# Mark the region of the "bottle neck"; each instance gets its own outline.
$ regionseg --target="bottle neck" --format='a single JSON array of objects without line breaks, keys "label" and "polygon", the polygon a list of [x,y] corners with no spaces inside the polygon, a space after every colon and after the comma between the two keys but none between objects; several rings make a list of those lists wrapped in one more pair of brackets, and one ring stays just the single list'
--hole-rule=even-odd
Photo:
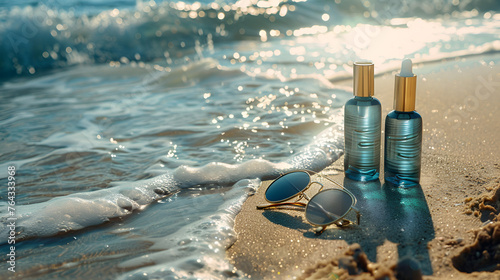
[{"label": "bottle neck", "polygon": [[410,111],[401,111],[395,110],[393,111],[399,114],[409,114],[416,113],[416,110]]},{"label": "bottle neck", "polygon": [[369,101],[373,100],[373,97],[371,96],[366,97],[354,96],[354,99],[361,101]]}]

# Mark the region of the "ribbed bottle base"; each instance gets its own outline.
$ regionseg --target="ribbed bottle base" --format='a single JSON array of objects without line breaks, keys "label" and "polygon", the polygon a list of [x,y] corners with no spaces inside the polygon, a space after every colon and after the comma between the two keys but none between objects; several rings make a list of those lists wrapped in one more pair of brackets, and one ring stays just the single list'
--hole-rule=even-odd
[{"label": "ribbed bottle base", "polygon": [[364,171],[362,172],[358,170],[353,170],[349,169],[345,171],[345,176],[352,180],[360,181],[365,182],[378,180],[379,178],[379,172],[376,170],[368,171]]},{"label": "ribbed bottle base", "polygon": [[388,183],[393,186],[397,187],[406,188],[410,188],[419,186],[419,180],[420,174],[415,174],[412,176],[405,176],[403,177],[389,171],[384,171],[385,175],[384,178],[386,183]]}]

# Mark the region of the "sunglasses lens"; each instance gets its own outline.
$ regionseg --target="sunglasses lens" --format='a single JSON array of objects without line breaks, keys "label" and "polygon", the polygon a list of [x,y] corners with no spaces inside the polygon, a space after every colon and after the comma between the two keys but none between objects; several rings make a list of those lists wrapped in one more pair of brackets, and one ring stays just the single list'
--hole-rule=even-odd
[{"label": "sunglasses lens", "polygon": [[288,199],[296,195],[305,189],[308,185],[310,181],[310,177],[308,173],[301,171],[293,172],[280,177],[271,184],[266,191],[265,195],[267,200],[270,202],[280,202]]},{"label": "sunglasses lens", "polygon": [[353,201],[352,197],[347,193],[341,190],[337,189],[329,189],[319,193],[312,198],[309,202],[306,208],[306,219],[313,224],[321,226],[330,224],[344,216],[350,209],[352,205]]}]

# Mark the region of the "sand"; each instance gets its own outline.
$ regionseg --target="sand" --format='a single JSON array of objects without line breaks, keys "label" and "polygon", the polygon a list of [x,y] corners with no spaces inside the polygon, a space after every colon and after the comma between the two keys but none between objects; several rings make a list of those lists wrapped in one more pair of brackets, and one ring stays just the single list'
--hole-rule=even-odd
[{"label": "sand", "polygon": [[[418,279],[420,274],[426,279],[500,279],[500,221],[494,221],[499,212],[500,176],[500,54],[492,54],[416,65],[413,71],[418,74],[417,91],[417,110],[423,117],[424,123],[421,188],[405,190],[384,186],[383,175],[380,183],[360,184],[343,178],[343,157],[320,173],[346,185],[356,196],[361,214],[361,224],[339,228],[331,225],[322,235],[316,235],[301,211],[281,210],[256,210],[256,205],[266,204],[264,194],[268,181],[264,182],[257,192],[246,201],[236,219],[235,229],[239,238],[227,251],[227,256],[241,274],[254,279],[305,279],[309,277],[337,279],[397,279]],[[394,80],[394,72],[377,76],[375,82],[376,97],[383,103],[383,118],[392,109]],[[342,81],[335,84],[351,86],[352,81]],[[416,267],[417,271],[413,275],[408,270]],[[397,269],[406,269],[406,272],[397,274]]]}]

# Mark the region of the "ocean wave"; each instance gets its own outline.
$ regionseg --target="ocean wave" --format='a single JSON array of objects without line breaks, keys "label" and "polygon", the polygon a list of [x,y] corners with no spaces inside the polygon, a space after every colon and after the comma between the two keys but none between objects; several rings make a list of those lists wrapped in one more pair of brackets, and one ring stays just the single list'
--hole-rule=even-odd
[{"label": "ocean wave", "polygon": [[0,74],[32,74],[39,70],[78,64],[104,63],[112,61],[148,61],[159,58],[170,60],[192,53],[202,46],[208,47],[213,46],[214,42],[238,40],[252,38],[260,38],[259,31],[273,28],[284,29],[296,28],[317,20],[311,15],[305,12],[295,17],[287,8],[290,4],[282,2],[274,8],[264,8],[253,5],[246,7],[242,5],[223,6],[213,3],[207,6],[187,5],[182,2],[153,4],[138,4],[135,9],[117,9],[107,10],[94,15],[79,15],[69,11],[53,9],[45,5],[18,7],[14,7],[6,11],[0,33],[0,49],[4,55],[0,60]]},{"label": "ocean wave", "polygon": [[[0,51],[4,54],[0,58],[0,74],[5,77],[20,74],[33,74],[42,70],[81,64],[140,61],[145,62],[157,59],[171,61],[188,55],[200,53],[201,49],[212,49],[215,43],[239,40],[259,40],[274,36],[279,37],[295,36],[294,30],[317,25],[332,27],[336,25],[355,25],[359,23],[376,24],[384,24],[394,18],[411,16],[432,17],[470,10],[481,11],[498,10],[500,4],[490,0],[464,1],[455,6],[455,1],[427,0],[422,3],[386,0],[371,1],[369,6],[361,1],[338,1],[338,4],[325,0],[313,1],[241,1],[222,5],[215,2],[210,3],[158,2],[116,3],[116,8],[110,9],[107,4],[97,12],[92,9],[93,3],[79,2],[79,7],[73,8],[49,1],[36,5],[0,7]],[[81,9],[88,12],[79,12],[74,9]]]}]

